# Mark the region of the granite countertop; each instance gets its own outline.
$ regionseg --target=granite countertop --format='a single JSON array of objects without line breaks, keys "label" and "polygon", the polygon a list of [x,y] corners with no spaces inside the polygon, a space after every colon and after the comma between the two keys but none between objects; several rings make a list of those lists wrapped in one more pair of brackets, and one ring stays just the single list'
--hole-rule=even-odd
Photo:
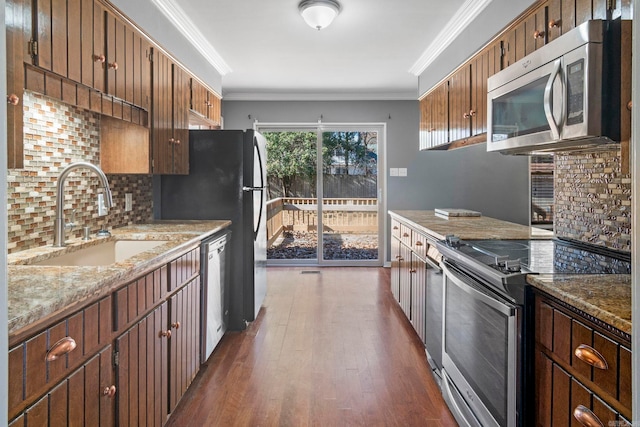
[{"label": "granite countertop", "polygon": [[531,285],[572,306],[626,333],[631,335],[631,275],[616,274],[586,275],[577,275],[545,274],[543,275],[528,275],[527,280]]},{"label": "granite countertop", "polygon": [[[23,251],[8,255],[8,328],[11,335],[41,319],[80,302],[95,300],[107,295],[117,286],[169,261],[183,250],[230,226],[231,222],[227,220],[212,220],[208,221],[159,221],[113,229],[110,237],[95,237],[87,242],[77,239],[69,239],[66,246],[62,248],[55,248],[50,245]],[[106,266],[51,266],[29,265],[30,262],[43,260],[87,246],[99,244],[111,240],[158,240],[167,242],[122,261]]]},{"label": "granite countertop", "polygon": [[483,216],[465,217],[453,217],[446,219],[436,216],[434,211],[401,210],[399,211],[389,211],[389,215],[403,220],[438,240],[443,240],[447,234],[454,234],[464,240],[493,239],[520,239],[553,238],[553,233],[547,230],[536,228]]},{"label": "granite countertop", "polygon": [[[620,274],[578,275],[571,274],[543,274],[539,275],[528,275],[527,280],[531,285],[628,334],[631,334],[631,276]],[[436,216],[434,211],[388,211],[391,216],[413,226],[436,239],[443,239],[448,234],[454,234],[464,240],[493,239],[523,239],[552,238],[553,234],[549,231],[486,217],[454,217],[446,219]]]}]

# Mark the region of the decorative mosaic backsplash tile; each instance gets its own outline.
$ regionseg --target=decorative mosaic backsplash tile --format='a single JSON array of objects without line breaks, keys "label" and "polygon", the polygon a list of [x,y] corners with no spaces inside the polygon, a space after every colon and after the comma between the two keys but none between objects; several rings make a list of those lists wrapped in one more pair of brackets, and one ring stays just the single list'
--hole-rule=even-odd
[{"label": "decorative mosaic backsplash tile", "polygon": [[590,243],[624,251],[631,251],[631,175],[621,173],[619,149],[581,154],[564,154],[555,156],[555,231],[558,236],[568,237]]},{"label": "decorative mosaic backsplash tile", "polygon": [[[9,169],[8,176],[8,249],[9,253],[53,243],[53,231],[55,218],[57,177],[63,168],[71,162],[84,161],[99,165],[100,153],[99,139],[100,135],[100,116],[36,93],[25,91],[24,96],[24,169]],[[81,169],[71,173],[65,183],[65,213],[67,220],[71,220],[71,213],[75,208],[75,229],[67,232],[67,238],[82,236],[82,226],[90,226],[93,234],[103,226],[109,229],[126,225],[148,221],[152,218],[152,177],[147,175],[108,175],[114,204],[105,217],[99,217],[97,211],[97,196],[100,184],[92,171]],[[125,193],[133,193],[133,211],[125,212]]]}]

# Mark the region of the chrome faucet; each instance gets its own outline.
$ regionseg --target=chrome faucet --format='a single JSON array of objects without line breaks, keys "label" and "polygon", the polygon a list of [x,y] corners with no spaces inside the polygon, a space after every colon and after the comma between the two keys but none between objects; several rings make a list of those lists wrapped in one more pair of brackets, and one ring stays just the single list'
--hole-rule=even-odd
[{"label": "chrome faucet", "polygon": [[98,177],[101,182],[104,191],[105,199],[104,205],[108,208],[113,206],[111,190],[106,176],[100,168],[88,162],[77,162],[69,165],[64,168],[58,177],[57,186],[56,213],[54,232],[54,241],[53,246],[57,247],[61,247],[65,246],[65,233],[64,202],[64,184],[67,177],[74,169],[85,168],[92,170]]}]

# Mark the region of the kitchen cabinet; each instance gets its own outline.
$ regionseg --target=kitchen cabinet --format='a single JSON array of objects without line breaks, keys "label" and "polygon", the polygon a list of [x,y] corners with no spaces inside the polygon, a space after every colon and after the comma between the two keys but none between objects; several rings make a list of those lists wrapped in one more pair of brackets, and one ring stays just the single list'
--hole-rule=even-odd
[{"label": "kitchen cabinet", "polygon": [[631,365],[630,336],[610,326],[589,318],[578,310],[541,292],[536,292],[534,305],[535,327],[535,404],[537,416],[536,424],[541,426],[566,425],[578,418],[589,419],[599,419],[603,425],[612,425],[614,421],[624,423],[631,419]]},{"label": "kitchen cabinet", "polygon": [[[38,404],[33,402],[41,398],[58,404],[58,399],[63,397],[56,388],[75,390],[79,387],[76,383],[88,372],[93,372],[90,377],[91,382],[100,380],[100,384],[91,384],[91,388],[86,390],[86,394],[92,399],[98,397],[104,388],[112,386],[110,368],[111,360],[104,349],[109,348],[112,335],[112,308],[111,297],[106,297],[72,314],[33,334],[29,333],[25,338],[18,337],[16,343],[13,338],[9,352],[9,399],[8,403],[10,420],[25,412],[26,407],[31,407],[26,412],[28,421],[28,411],[37,411]],[[96,369],[103,373],[95,376]],[[83,408],[74,408],[81,413]],[[102,416],[108,418],[108,411]],[[59,384],[69,384],[68,388]],[[66,404],[60,404],[66,408]],[[105,403],[107,407],[111,404]]]},{"label": "kitchen cabinet", "polygon": [[221,104],[220,99],[217,95],[210,91],[201,83],[196,79],[192,77],[190,80],[191,95],[190,102],[190,108],[192,116],[191,122],[196,125],[202,126],[209,129],[219,128],[221,124]]},{"label": "kitchen cabinet", "polygon": [[117,387],[120,392],[117,397],[119,425],[155,426],[163,425],[199,371],[201,334],[200,313],[201,298],[198,247],[187,252],[166,265],[130,283],[116,292],[116,329],[121,330],[127,326],[133,325],[115,339],[117,360]]},{"label": "kitchen cabinet", "polygon": [[431,148],[436,148],[445,145],[449,142],[449,114],[448,101],[449,93],[448,82],[445,81],[437,86],[420,100],[421,115],[420,130],[420,149],[423,150]]},{"label": "kitchen cabinet", "polygon": [[[437,317],[427,311],[435,308],[441,318],[441,302],[435,301],[430,301],[430,295],[442,295],[442,281],[437,279],[438,275],[433,269],[431,264],[438,265],[440,257],[431,239],[422,231],[393,217],[391,221],[392,227],[392,254],[395,258],[391,265],[391,279],[392,293],[422,342],[426,344],[431,327],[441,329],[442,323],[437,321]],[[437,340],[438,333],[430,336]]]},{"label": "kitchen cabinet", "polygon": [[152,58],[153,66],[152,83],[153,115],[152,120],[153,172],[157,174],[188,174],[189,170],[188,157],[188,143],[190,92],[188,75],[182,68],[172,62],[167,56],[157,49],[153,49]]}]

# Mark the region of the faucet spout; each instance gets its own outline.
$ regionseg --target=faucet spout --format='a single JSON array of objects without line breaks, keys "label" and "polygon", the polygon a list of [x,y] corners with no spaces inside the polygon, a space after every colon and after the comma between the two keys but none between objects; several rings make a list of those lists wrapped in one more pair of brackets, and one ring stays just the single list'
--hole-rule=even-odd
[{"label": "faucet spout", "polygon": [[59,247],[65,246],[65,230],[64,207],[64,193],[65,181],[69,174],[73,171],[80,168],[84,168],[92,170],[100,180],[105,196],[105,205],[108,209],[113,206],[112,194],[109,185],[107,177],[99,167],[87,162],[75,162],[65,167],[60,174],[58,178],[57,185],[56,216],[54,234],[54,246]]}]

